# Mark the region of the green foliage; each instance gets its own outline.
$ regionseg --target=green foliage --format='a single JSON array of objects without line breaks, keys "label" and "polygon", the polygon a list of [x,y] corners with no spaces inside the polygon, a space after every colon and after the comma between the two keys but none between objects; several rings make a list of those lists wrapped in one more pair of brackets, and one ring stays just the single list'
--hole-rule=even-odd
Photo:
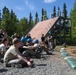
[{"label": "green foliage", "polygon": [[45,11],[45,15],[44,19],[47,20],[48,19],[47,15],[47,11]]},{"label": "green foliage", "polygon": [[59,7],[58,6],[58,11],[57,15],[60,16],[61,16],[61,12]]},{"label": "green foliage", "polygon": [[10,14],[8,8],[4,7],[3,10],[3,12],[1,24],[1,28],[6,30],[7,26],[8,25],[10,20],[10,15],[9,17]]},{"label": "green foliage", "polygon": [[[17,18],[17,17],[13,11],[14,10],[9,11],[9,9],[5,6],[2,11],[2,21],[0,23],[0,28],[4,29],[10,37],[12,35],[15,33],[18,33],[20,35],[26,34],[30,31],[28,30],[32,30],[31,29],[34,25],[34,21],[33,23],[31,12],[29,16],[29,22],[28,19],[24,17],[25,18],[20,19],[20,22]],[[37,15],[36,14],[36,16],[37,16]]]},{"label": "green foliage", "polygon": [[[2,11],[2,20],[0,24],[0,28],[1,28],[5,30],[6,30],[7,34],[10,36],[16,32],[17,33],[20,35],[26,34],[33,28],[34,24],[33,18],[31,12],[29,15],[29,20],[25,17],[21,19],[20,18],[20,22],[17,18],[17,17],[13,11],[14,10],[8,11],[10,10],[6,7],[4,7]],[[73,8],[71,11],[70,17],[72,21],[72,30],[73,34],[72,32],[73,40],[74,40],[73,43],[76,44],[76,39],[75,41],[76,37],[76,28],[75,30],[76,26],[76,20],[75,22],[76,16],[76,1]],[[48,19],[47,15],[47,11],[42,8],[42,18],[41,19],[42,21]],[[68,17],[67,16],[66,4],[64,3],[63,9],[64,17]],[[38,21],[39,22],[38,14],[36,11],[35,18],[35,25]],[[53,12],[53,16],[56,17],[56,7],[54,6]],[[60,9],[58,6],[58,11],[61,11],[60,10]],[[61,12],[57,13],[59,14]],[[70,40],[68,39],[67,39],[68,41]],[[61,35],[63,35],[62,33]]]},{"label": "green foliage", "polygon": [[28,31],[28,21],[25,17],[21,19],[20,18],[19,25],[17,27],[17,33],[21,35],[26,34]]},{"label": "green foliage", "polygon": [[36,11],[35,18],[35,24],[39,22],[38,13]]},{"label": "green foliage", "polygon": [[33,28],[34,24],[32,17],[32,16],[31,12],[29,15],[29,19],[28,30],[29,31]]},{"label": "green foliage", "polygon": [[16,32],[18,21],[18,20],[14,12],[13,11],[12,9],[11,12],[10,12],[6,6],[3,8],[2,20],[1,23],[1,28],[5,30],[6,30],[7,34],[10,36],[15,32]]},{"label": "green foliage", "polygon": [[42,9],[42,16],[41,21],[45,20],[44,19],[44,12],[45,14],[43,7]]},{"label": "green foliage", "polygon": [[46,20],[48,19],[47,15],[47,11],[42,8],[42,14],[41,21]]},{"label": "green foliage", "polygon": [[56,7],[54,5],[53,13],[53,17],[56,17]]},{"label": "green foliage", "polygon": [[72,11],[71,9],[70,17],[72,21],[72,40],[74,45],[76,45],[76,0],[75,0],[74,5]]},{"label": "green foliage", "polygon": [[66,4],[64,2],[63,7],[63,17],[67,18],[67,13]]}]

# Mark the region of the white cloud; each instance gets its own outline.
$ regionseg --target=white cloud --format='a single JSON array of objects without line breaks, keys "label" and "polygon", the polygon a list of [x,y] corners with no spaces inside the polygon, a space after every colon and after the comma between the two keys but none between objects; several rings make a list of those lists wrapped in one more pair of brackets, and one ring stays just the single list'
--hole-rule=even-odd
[{"label": "white cloud", "polygon": [[57,0],[44,0],[44,3],[52,3],[53,2]]},{"label": "white cloud", "polygon": [[17,6],[16,9],[22,11],[26,10],[25,9],[21,7]]},{"label": "white cloud", "polygon": [[26,6],[32,10],[34,10],[34,8],[35,8],[33,3],[32,2],[28,2],[28,0],[25,0]]}]

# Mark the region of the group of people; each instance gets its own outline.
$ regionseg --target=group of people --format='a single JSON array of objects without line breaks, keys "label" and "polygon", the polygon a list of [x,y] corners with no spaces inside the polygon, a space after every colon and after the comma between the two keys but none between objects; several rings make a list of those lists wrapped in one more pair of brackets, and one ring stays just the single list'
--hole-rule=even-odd
[{"label": "group of people", "polygon": [[13,64],[13,66],[22,65],[20,67],[28,66],[31,67],[33,66],[33,60],[31,60],[32,57],[37,58],[41,58],[41,54],[43,50],[47,53],[45,54],[53,54],[49,52],[49,47],[50,49],[49,43],[50,41],[49,40],[53,38],[51,37],[52,38],[48,38],[50,39],[48,40],[45,39],[45,37],[43,33],[41,37],[41,42],[36,38],[31,38],[31,35],[29,34],[25,35],[27,36],[23,35],[20,39],[20,37],[12,36],[12,45],[8,45],[9,43],[8,39],[7,38],[3,38],[2,35],[3,35],[1,31],[0,32],[0,55],[4,56],[3,57],[3,62],[6,67],[11,67]]}]

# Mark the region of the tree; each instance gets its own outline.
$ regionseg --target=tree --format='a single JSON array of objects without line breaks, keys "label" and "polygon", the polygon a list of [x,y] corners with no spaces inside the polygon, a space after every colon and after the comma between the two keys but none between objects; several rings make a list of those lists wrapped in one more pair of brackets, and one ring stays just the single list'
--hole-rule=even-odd
[{"label": "tree", "polygon": [[17,29],[17,33],[21,35],[26,34],[28,31],[28,22],[27,18],[23,17],[25,18],[20,19],[19,24]]},{"label": "tree", "polygon": [[38,14],[36,11],[35,19],[35,23],[36,25],[39,21]]},{"label": "tree", "polygon": [[53,13],[53,17],[56,17],[56,7],[54,5]]},{"label": "tree", "polygon": [[67,18],[67,14],[66,3],[64,3],[63,6],[63,17]]},{"label": "tree", "polygon": [[15,31],[16,33],[17,23],[18,25],[18,20],[14,12],[13,11],[12,9],[10,13],[9,9],[5,6],[3,9],[2,17],[1,26],[5,31],[6,29],[6,31],[9,35],[10,37]]},{"label": "tree", "polygon": [[0,11],[0,29],[1,27],[1,9]]},{"label": "tree", "polygon": [[34,23],[32,19],[32,15],[30,11],[29,18],[29,30],[31,30],[33,28],[34,24]]},{"label": "tree", "polygon": [[45,13],[45,11],[42,7],[42,14],[41,21],[45,20],[44,19]]},{"label": "tree", "polygon": [[47,11],[42,8],[42,14],[41,21],[46,20],[48,19],[47,15]]},{"label": "tree", "polygon": [[10,25],[12,28],[13,33],[17,32],[17,27],[19,23],[19,19],[18,21],[17,17],[13,11],[14,10],[11,10],[10,15],[10,19],[11,23],[10,21],[11,24]]},{"label": "tree", "polygon": [[44,16],[45,14],[44,19],[45,20],[49,19],[48,18],[47,15],[47,11],[46,10]]},{"label": "tree", "polygon": [[58,16],[61,16],[61,12],[59,6],[58,9]]},{"label": "tree", "polygon": [[74,5],[70,13],[70,17],[72,22],[72,34],[73,42],[76,46],[76,0],[75,0]]},{"label": "tree", "polygon": [[2,29],[6,30],[6,32],[9,25],[10,27],[10,13],[7,7],[5,6],[3,9],[2,19],[1,23]]}]

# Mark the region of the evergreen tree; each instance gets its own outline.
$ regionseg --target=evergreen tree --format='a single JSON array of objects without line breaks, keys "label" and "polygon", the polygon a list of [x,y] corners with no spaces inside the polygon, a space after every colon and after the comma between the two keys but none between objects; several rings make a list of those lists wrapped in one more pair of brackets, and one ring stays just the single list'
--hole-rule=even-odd
[{"label": "evergreen tree", "polygon": [[53,17],[56,17],[56,7],[54,5],[53,13]]},{"label": "evergreen tree", "polygon": [[32,21],[32,16],[30,11],[29,20],[30,24]]},{"label": "evergreen tree", "polygon": [[44,16],[45,14],[44,19],[45,20],[49,19],[48,18],[47,15],[47,11],[46,10]]},{"label": "evergreen tree", "polygon": [[42,14],[41,21],[46,20],[48,19],[47,15],[47,11],[42,8]]},{"label": "evergreen tree", "polygon": [[74,5],[70,13],[70,17],[72,22],[72,34],[73,42],[76,46],[76,0],[75,0]]},{"label": "evergreen tree", "polygon": [[3,9],[2,20],[1,24],[2,28],[3,29],[7,31],[8,26],[10,26],[10,13],[8,9],[7,7],[6,9],[6,5]]},{"label": "evergreen tree", "polygon": [[58,16],[61,16],[61,12],[59,6],[58,9]]},{"label": "evergreen tree", "polygon": [[45,13],[45,11],[42,7],[42,14],[41,21],[45,20],[44,19]]},{"label": "evergreen tree", "polygon": [[0,29],[1,27],[1,9],[0,11]]},{"label": "evergreen tree", "polygon": [[[17,17],[13,11],[12,9],[10,13],[10,20],[11,20],[10,24],[11,22],[10,26],[12,27],[12,31],[15,33],[16,31],[17,33],[17,27],[19,23],[19,19],[18,21]],[[13,30],[14,30],[15,31],[13,31]]]},{"label": "evergreen tree", "polygon": [[23,17],[25,18],[20,19],[19,24],[17,29],[17,33],[21,35],[26,34],[28,31],[28,22],[27,18]]},{"label": "evergreen tree", "polygon": [[35,24],[39,22],[38,13],[36,11],[35,20]]},{"label": "evergreen tree", "polygon": [[67,18],[67,14],[66,3],[64,3],[63,6],[63,17]]},{"label": "evergreen tree", "polygon": [[32,15],[30,11],[29,20],[29,30],[31,30],[34,25],[34,23],[32,19]]},{"label": "evergreen tree", "polygon": [[16,27],[18,23],[18,20],[14,12],[13,11],[12,9],[10,13],[9,9],[5,6],[3,9],[2,17],[1,26],[5,31],[6,29],[6,31],[9,35],[10,37],[15,31],[16,33]]},{"label": "evergreen tree", "polygon": [[1,21],[1,9],[0,11],[0,23]]}]

